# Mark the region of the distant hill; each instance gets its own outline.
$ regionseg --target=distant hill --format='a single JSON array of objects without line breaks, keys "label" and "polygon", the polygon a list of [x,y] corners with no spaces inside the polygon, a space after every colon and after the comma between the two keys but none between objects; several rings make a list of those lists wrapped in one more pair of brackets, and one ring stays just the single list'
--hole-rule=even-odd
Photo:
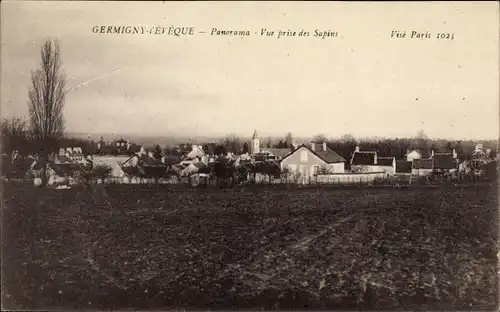
[{"label": "distant hill", "polygon": [[[106,141],[118,140],[122,138],[131,142],[149,147],[158,144],[162,147],[176,145],[182,143],[191,143],[195,144],[200,143],[218,142],[219,140],[224,139],[224,135],[220,136],[203,136],[197,135],[193,136],[181,135],[177,136],[171,135],[167,136],[153,135],[129,134],[95,133],[90,134],[86,133],[68,132],[67,137],[75,138],[79,139],[86,140],[90,137],[92,140],[97,141],[102,137]],[[295,140],[300,143],[309,141],[309,138],[296,138]],[[282,140],[285,138],[276,136],[270,138],[274,141]],[[241,135],[240,140],[251,140],[251,136],[244,137]],[[264,141],[268,139],[268,136],[260,139]]]}]

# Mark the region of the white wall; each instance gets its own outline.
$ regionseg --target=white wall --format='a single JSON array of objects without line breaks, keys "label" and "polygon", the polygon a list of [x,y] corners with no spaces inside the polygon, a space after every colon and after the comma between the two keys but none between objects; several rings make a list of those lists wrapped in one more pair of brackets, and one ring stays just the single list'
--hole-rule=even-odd
[{"label": "white wall", "polygon": [[337,174],[321,175],[317,176],[317,183],[329,183],[336,184],[334,183],[344,184],[348,184],[365,183],[371,182],[378,178],[385,178],[387,177],[386,173],[382,172],[375,173],[355,173]]},{"label": "white wall", "polygon": [[329,170],[333,173],[344,173],[345,171],[345,163],[343,162],[339,163],[329,164],[327,166],[328,170]]},{"label": "white wall", "polygon": [[416,175],[423,176],[431,175],[433,171],[432,169],[412,169],[412,175]]},{"label": "white wall", "polygon": [[411,151],[411,152],[407,154],[407,161],[412,161],[414,159],[421,159],[421,154],[417,151]]}]

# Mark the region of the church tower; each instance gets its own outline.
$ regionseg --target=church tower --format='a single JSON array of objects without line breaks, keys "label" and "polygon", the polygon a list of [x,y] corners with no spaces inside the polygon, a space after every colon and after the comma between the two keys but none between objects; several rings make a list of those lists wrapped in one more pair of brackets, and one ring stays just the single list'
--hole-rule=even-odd
[{"label": "church tower", "polygon": [[256,128],[252,137],[252,146],[251,150],[252,154],[256,154],[260,152],[260,141],[256,130]]}]

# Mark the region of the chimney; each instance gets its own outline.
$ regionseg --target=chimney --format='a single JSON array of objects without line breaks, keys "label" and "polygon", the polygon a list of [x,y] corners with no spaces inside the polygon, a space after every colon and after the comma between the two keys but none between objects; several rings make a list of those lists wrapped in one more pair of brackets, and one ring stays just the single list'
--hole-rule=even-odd
[{"label": "chimney", "polygon": [[315,142],[312,141],[311,144],[311,148],[314,152],[315,150]]},{"label": "chimney", "polygon": [[326,141],[325,143],[324,141],[322,145],[323,147],[323,151],[326,151],[327,149]]},{"label": "chimney", "polygon": [[355,148],[355,152],[359,152],[360,151],[359,146],[356,146]]},{"label": "chimney", "polygon": [[456,159],[458,155],[457,156],[456,150],[454,147],[453,152],[453,158]]},{"label": "chimney", "polygon": [[374,153],[374,163],[376,166],[377,162],[377,153]]},{"label": "chimney", "polygon": [[435,154],[434,150],[434,148],[431,153],[431,156],[434,156],[434,152]]}]

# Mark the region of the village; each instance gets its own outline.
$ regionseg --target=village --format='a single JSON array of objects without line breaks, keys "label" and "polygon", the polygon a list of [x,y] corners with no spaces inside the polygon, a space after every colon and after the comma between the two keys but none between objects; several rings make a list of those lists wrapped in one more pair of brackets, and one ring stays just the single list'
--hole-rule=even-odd
[{"label": "village", "polygon": [[[79,146],[60,147],[58,153],[52,153],[48,159],[46,170],[47,185],[58,188],[68,188],[72,185],[94,183],[133,184],[150,183],[185,184],[189,186],[256,184],[271,184],[288,183],[305,185],[320,184],[411,184],[489,179],[496,178],[498,155],[480,144],[476,144],[474,150],[466,155],[459,155],[451,145],[421,149],[407,149],[402,159],[395,156],[382,155],[377,150],[367,149],[356,145],[349,157],[341,155],[329,147],[325,139],[318,139],[305,143],[289,143],[290,147],[281,141],[275,148],[263,143],[256,129],[251,139],[243,144],[239,150],[227,148],[222,144],[181,144],[168,149],[163,149],[158,145],[147,147],[123,139],[107,141],[102,138],[96,143],[92,141],[83,148]],[[12,151],[12,155],[2,154],[4,169],[2,173],[4,179],[28,181],[39,186],[42,182],[44,163],[37,155],[22,156],[16,151]]]}]

